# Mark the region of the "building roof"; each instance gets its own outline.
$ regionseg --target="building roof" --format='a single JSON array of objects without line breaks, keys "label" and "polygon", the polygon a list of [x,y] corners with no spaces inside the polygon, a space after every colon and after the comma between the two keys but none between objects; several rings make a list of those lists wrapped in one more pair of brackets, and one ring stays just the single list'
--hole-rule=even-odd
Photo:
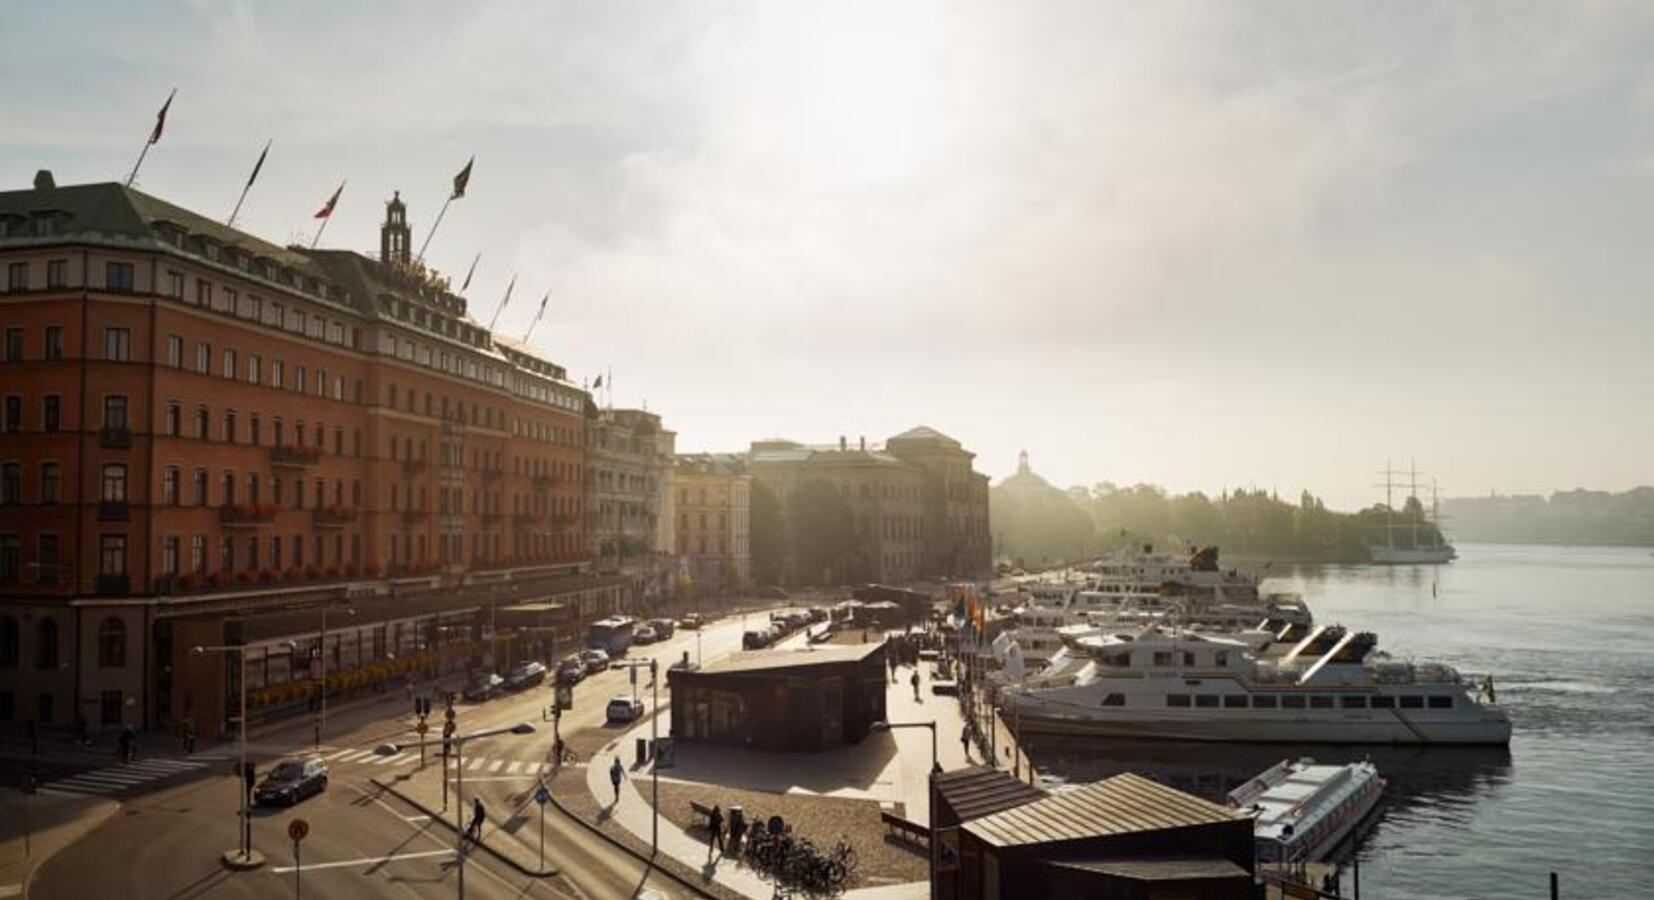
[{"label": "building roof", "polygon": [[737,652],[719,661],[705,665],[699,670],[699,674],[714,674],[776,670],[841,663],[859,663],[883,648],[883,643],[871,644],[838,645],[826,644],[806,649],[769,649]]},{"label": "building roof", "polygon": [[1022,781],[1001,770],[977,766],[971,766],[936,775],[937,794],[946,801],[960,821],[973,820],[1047,797],[1047,791]]},{"label": "building roof", "polygon": [[938,441],[956,447],[960,446],[958,441],[928,426],[916,426],[890,438],[889,441]]},{"label": "building roof", "polygon": [[1079,870],[1139,881],[1162,881],[1235,878],[1251,879],[1251,873],[1231,860],[1220,857],[1153,857],[1149,858],[1092,858],[1049,860],[1050,865]]},{"label": "building roof", "polygon": [[1247,819],[1246,814],[1203,800],[1129,772],[1098,782],[1082,785],[965,824],[964,829],[989,844],[1001,847],[1067,841],[1231,822]]}]

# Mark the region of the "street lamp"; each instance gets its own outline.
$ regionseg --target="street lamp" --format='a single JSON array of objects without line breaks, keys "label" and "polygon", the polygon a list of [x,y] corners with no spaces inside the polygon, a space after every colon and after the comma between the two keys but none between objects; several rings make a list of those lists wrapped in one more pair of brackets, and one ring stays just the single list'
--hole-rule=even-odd
[{"label": "street lamp", "polygon": [[[394,755],[408,747],[450,743],[454,749],[457,780],[455,791],[455,806],[457,839],[456,860],[459,897],[463,899],[465,895],[464,868],[465,855],[464,850],[465,832],[463,818],[464,814],[463,793],[463,745],[472,740],[508,734],[527,735],[534,733],[536,729],[531,724],[524,722],[515,725],[493,728],[445,739],[423,739],[412,743],[389,743],[380,746],[377,751],[383,755]],[[445,770],[441,775],[446,782],[447,775]]]},{"label": "street lamp", "polygon": [[[327,690],[326,667],[328,652],[326,640],[327,634],[327,615],[330,608],[324,604],[321,608],[321,625],[319,645],[320,671],[319,692],[320,690],[319,717],[315,732],[315,746],[320,747],[321,738],[326,726],[327,706]],[[356,609],[347,607],[342,611],[351,617],[356,615]]]},{"label": "street lamp", "polygon": [[[651,850],[651,859],[658,853],[659,798],[658,793],[658,724],[659,718],[658,695],[658,663],[652,657],[647,663],[651,679],[650,684],[654,714],[651,718],[651,734],[650,753],[652,784],[652,800],[651,821],[652,827]],[[633,662],[625,666],[633,671],[644,666],[643,662]]]},{"label": "street lamp", "polygon": [[932,755],[932,765],[928,779],[927,804],[927,815],[930,833],[929,839],[930,873],[930,896],[936,896],[937,839],[939,834],[936,822],[936,778],[942,772],[939,762],[937,748],[937,723],[933,720],[926,722],[914,722],[894,723],[886,721],[877,721],[871,724],[870,730],[877,732],[886,732],[903,728],[928,728],[931,733]]},{"label": "street lamp", "polygon": [[[247,724],[245,644],[237,645],[211,646],[196,645],[190,649],[191,656],[202,656],[208,652],[228,654],[234,654],[239,667],[237,674],[239,693],[238,717],[239,721],[239,768],[237,774],[238,781],[244,779],[247,766]],[[238,830],[240,842],[240,857],[242,862],[247,862],[251,854],[250,837],[250,814],[248,808],[249,786],[242,782],[241,787],[241,803],[240,810],[241,826]],[[293,649],[294,643],[289,641],[284,645]]]}]

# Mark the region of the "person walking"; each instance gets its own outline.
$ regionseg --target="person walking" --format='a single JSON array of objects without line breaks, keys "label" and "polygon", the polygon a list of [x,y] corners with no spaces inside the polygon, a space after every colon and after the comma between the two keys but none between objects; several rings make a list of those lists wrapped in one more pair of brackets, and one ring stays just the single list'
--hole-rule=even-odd
[{"label": "person walking", "polygon": [[708,854],[709,858],[715,845],[720,855],[724,854],[724,816],[719,806],[715,804],[708,818],[709,822]]},{"label": "person walking", "polygon": [[614,803],[618,805],[620,785],[625,775],[624,768],[617,754],[614,758],[610,770],[610,780],[614,790]]},{"label": "person walking", "polygon": [[921,701],[920,690],[920,674],[916,668],[910,679],[914,694],[915,701]]},{"label": "person walking", "polygon": [[966,725],[962,727],[960,740],[961,742],[963,756],[968,763],[970,759],[970,747],[971,729],[968,720]]},{"label": "person walking", "polygon": [[485,808],[480,798],[473,798],[473,809],[471,821],[466,831],[465,836],[474,842],[480,843],[481,831],[486,817]]},{"label": "person walking", "polygon": [[122,729],[117,742],[119,754],[123,762],[131,763],[136,756],[136,745],[137,741],[136,734],[132,726],[128,725]]}]

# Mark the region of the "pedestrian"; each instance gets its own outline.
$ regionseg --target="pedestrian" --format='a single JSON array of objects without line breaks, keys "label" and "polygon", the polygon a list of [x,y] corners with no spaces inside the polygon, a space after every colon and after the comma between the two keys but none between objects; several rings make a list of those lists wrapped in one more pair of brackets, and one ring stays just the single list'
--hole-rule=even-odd
[{"label": "pedestrian", "polygon": [[920,675],[917,669],[912,675],[910,681],[913,688],[914,696],[916,701],[920,701]]},{"label": "pedestrian", "polygon": [[728,852],[739,856],[741,842],[745,835],[746,827],[743,808],[738,805],[732,807],[729,813],[729,839]]},{"label": "pedestrian", "polygon": [[967,762],[970,760],[970,729],[968,721],[966,726],[962,727],[960,740],[962,748],[962,752]]},{"label": "pedestrian", "polygon": [[624,769],[618,755],[616,755],[610,768],[610,780],[614,790],[615,799],[614,803],[618,805],[620,785],[625,774]]},{"label": "pedestrian", "polygon": [[481,831],[486,815],[484,806],[480,798],[473,798],[473,811],[471,821],[465,836],[475,842],[480,843]]},{"label": "pedestrian", "polygon": [[123,762],[131,763],[136,755],[136,735],[131,725],[123,726],[117,740],[117,746],[119,755]]},{"label": "pedestrian", "polygon": [[709,816],[709,857],[714,844],[721,855],[724,851],[724,837],[723,833],[724,817],[719,806],[715,804]]},{"label": "pedestrian", "polygon": [[192,717],[191,719],[184,719],[184,742],[186,755],[191,755],[195,752],[197,741],[197,729],[195,721]]}]

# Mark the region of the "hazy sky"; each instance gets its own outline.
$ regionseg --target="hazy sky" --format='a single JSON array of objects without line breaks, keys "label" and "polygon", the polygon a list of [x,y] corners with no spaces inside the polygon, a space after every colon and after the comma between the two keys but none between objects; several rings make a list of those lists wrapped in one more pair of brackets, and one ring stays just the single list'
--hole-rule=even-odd
[{"label": "hazy sky", "polygon": [[1455,494],[1654,482],[1654,230],[1654,6],[1646,3],[779,3],[600,3],[5,4],[0,18],[0,186],[25,187],[36,168],[52,167],[60,183],[120,179],[130,167],[168,89],[179,87],[165,137],[146,161],[140,187],[208,215],[225,216],[266,137],[276,143],[240,222],[269,240],[308,239],[313,213],[341,178],[350,179],[324,244],[374,251],[385,199],[400,188],[420,242],[457,168],[477,155],[470,193],[451,208],[428,256],[457,279],[481,249],[471,313],[486,322],[514,269],[522,274],[501,329],[520,336],[545,290],[553,297],[535,342],[582,380],[612,366],[617,402],[663,412],[686,449],[736,449],[759,437],[879,439],[922,422],[962,439],[995,478],[1011,472],[1021,447],[1056,484],[1153,481],[1177,488],[1309,487],[1340,507],[1372,501],[1375,469],[1412,457]]}]

